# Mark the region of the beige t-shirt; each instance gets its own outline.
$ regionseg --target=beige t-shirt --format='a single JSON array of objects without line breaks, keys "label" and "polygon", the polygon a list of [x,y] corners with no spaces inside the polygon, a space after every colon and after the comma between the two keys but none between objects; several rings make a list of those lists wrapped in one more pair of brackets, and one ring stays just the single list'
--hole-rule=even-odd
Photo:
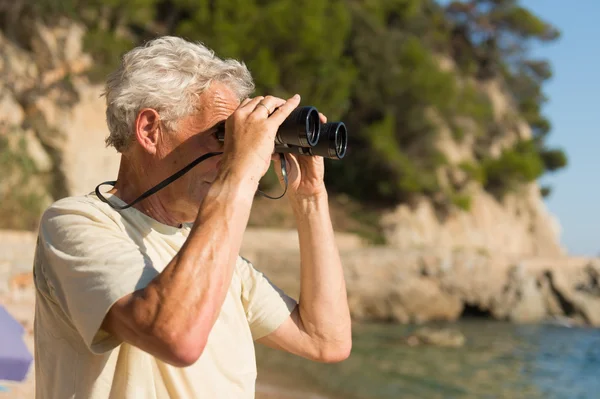
[{"label": "beige t-shirt", "polygon": [[[253,398],[255,391],[256,367],[253,341],[274,331],[290,314],[297,303],[272,284],[245,259],[238,258],[232,281],[220,314],[209,336],[206,348],[197,362],[186,368],[174,367],[131,345],[122,342],[99,328],[110,307],[120,298],[144,287],[165,268],[181,247],[189,234],[191,225],[175,228],[160,223],[133,208],[117,212],[93,195],[64,198],[53,204],[42,217],[34,264],[34,275],[37,295],[35,319],[36,395],[37,399],[96,398],[100,399],[153,398]],[[124,204],[117,197],[106,195],[115,204]]]}]

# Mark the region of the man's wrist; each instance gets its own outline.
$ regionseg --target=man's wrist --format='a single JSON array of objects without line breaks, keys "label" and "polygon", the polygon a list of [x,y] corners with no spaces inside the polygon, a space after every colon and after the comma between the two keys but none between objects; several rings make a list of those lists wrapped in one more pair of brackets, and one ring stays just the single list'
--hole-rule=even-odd
[{"label": "man's wrist", "polygon": [[259,179],[238,169],[226,167],[221,169],[212,187],[219,189],[216,191],[225,191],[234,198],[245,199],[252,202],[259,184]]},{"label": "man's wrist", "polygon": [[290,197],[290,203],[294,212],[295,216],[301,216],[308,215],[313,213],[318,212],[324,209],[328,209],[328,196],[327,191],[324,189],[318,193],[308,196],[298,196]]}]

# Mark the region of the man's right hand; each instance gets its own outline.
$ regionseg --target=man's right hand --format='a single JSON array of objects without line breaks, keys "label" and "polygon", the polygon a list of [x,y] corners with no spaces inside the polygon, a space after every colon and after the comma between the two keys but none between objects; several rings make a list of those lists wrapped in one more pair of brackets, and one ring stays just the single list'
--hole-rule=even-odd
[{"label": "man's right hand", "polygon": [[268,170],[273,153],[275,137],[279,127],[291,113],[300,104],[300,96],[296,95],[287,100],[271,96],[250,98],[244,100],[233,114],[227,120],[225,126],[225,139],[223,159],[221,169],[239,172],[257,182]]}]

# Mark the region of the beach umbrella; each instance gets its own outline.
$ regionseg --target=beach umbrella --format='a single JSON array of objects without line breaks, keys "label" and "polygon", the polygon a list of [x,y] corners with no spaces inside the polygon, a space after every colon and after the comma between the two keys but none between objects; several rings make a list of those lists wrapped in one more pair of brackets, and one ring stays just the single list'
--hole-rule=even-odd
[{"label": "beach umbrella", "polygon": [[9,314],[4,307],[0,305],[0,380],[7,380],[20,382],[26,378],[28,371],[33,360],[32,356],[25,344],[23,337],[25,331],[22,325]]}]

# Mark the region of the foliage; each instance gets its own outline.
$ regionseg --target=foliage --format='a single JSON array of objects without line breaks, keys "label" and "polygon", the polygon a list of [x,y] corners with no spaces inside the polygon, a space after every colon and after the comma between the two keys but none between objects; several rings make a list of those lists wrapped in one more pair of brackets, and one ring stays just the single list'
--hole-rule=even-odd
[{"label": "foliage", "polygon": [[552,149],[542,149],[540,152],[540,156],[544,164],[546,170],[555,171],[565,167],[567,164],[567,158],[565,154],[562,150]]},{"label": "foliage", "polygon": [[104,30],[94,28],[90,28],[84,39],[84,48],[90,52],[94,57],[96,62],[89,74],[92,80],[98,82],[103,81],[109,73],[116,69],[121,55],[131,48],[133,45],[132,41],[122,37],[113,35]]},{"label": "foliage", "polygon": [[464,194],[453,194],[451,197],[452,203],[457,207],[465,211],[469,211],[471,208],[472,203],[472,199],[471,196]]},{"label": "foliage", "polygon": [[485,188],[492,192],[501,195],[519,186],[520,184],[532,181],[540,177],[544,171],[544,163],[533,140],[519,142],[512,148],[503,151],[500,157],[486,159],[481,163],[483,170]]},{"label": "foliage", "polygon": [[32,230],[37,228],[38,219],[45,205],[43,196],[39,188],[32,184],[34,182],[32,178],[38,171],[34,163],[27,154],[26,141],[22,136],[19,140],[10,140],[7,134],[0,132],[0,175],[4,177],[0,185],[0,201],[2,205],[0,213],[0,228],[9,229],[23,229]]},{"label": "foliage", "polygon": [[[541,86],[553,75],[547,60],[532,59],[527,49],[530,41],[552,42],[560,36],[557,30],[514,0],[482,0],[452,1],[445,7],[433,0],[227,0],[62,0],[40,0],[20,9],[19,13],[51,22],[63,15],[77,20],[89,27],[84,47],[93,54],[96,62],[91,78],[101,79],[115,66],[124,51],[157,35],[174,34],[205,43],[221,56],[245,60],[255,79],[258,93],[285,96],[298,92],[303,96],[303,104],[314,104],[332,120],[344,120],[350,130],[349,149],[345,161],[328,162],[327,183],[331,189],[371,204],[393,204],[420,195],[433,195],[442,192],[436,171],[448,162],[435,144],[440,121],[450,127],[455,140],[464,139],[466,132],[456,120],[466,118],[475,122],[478,136],[492,137],[492,105],[478,84],[488,79],[501,79],[513,97],[522,117],[532,128],[534,140],[519,143],[494,159],[483,153],[471,164],[460,165],[469,175],[493,192],[506,192],[549,171],[559,170],[568,163],[562,150],[547,147],[545,143],[552,126],[541,112],[545,99]],[[449,193],[447,200],[467,209],[470,201],[462,195]],[[442,59],[452,59],[460,69],[442,68]],[[271,172],[268,183],[275,181]]]},{"label": "foliage", "polygon": [[550,196],[552,192],[552,188],[548,186],[544,186],[540,187],[540,193],[542,196],[542,197],[546,198]]},{"label": "foliage", "polygon": [[[518,0],[469,0],[467,1],[452,1],[447,8],[447,15],[455,23],[452,53],[469,61],[476,60],[478,65],[477,75],[484,78],[500,74],[506,83],[518,107],[521,116],[531,126],[536,142],[537,150],[543,161],[546,171],[555,171],[567,165],[567,157],[561,149],[547,149],[543,143],[551,129],[550,121],[541,114],[541,108],[547,100],[542,91],[542,84],[552,77],[552,68],[547,60],[530,58],[528,47],[530,41],[535,40],[546,43],[559,39],[560,33],[556,28],[544,21],[520,5]],[[506,170],[515,170],[511,166],[507,165]]]},{"label": "foliage", "polygon": [[483,185],[486,181],[485,169],[479,164],[471,162],[464,162],[459,165],[462,170],[468,175],[470,179],[478,182]]}]

